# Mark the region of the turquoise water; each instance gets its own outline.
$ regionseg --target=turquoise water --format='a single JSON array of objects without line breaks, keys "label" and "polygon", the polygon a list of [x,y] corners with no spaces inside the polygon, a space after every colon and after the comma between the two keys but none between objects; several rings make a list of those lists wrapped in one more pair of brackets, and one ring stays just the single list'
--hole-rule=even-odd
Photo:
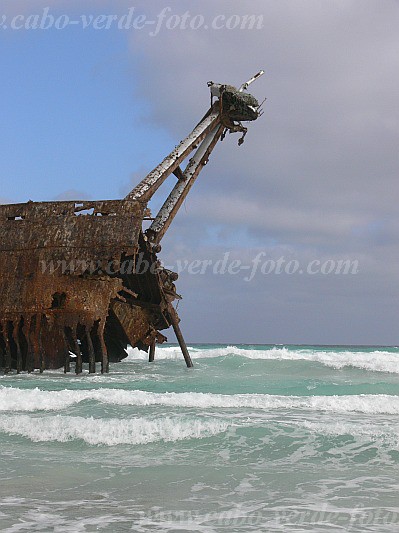
[{"label": "turquoise water", "polygon": [[214,345],[194,345],[190,349],[196,368],[187,370],[176,346],[157,347],[155,363],[149,364],[144,354],[132,349],[124,362],[112,365],[110,375],[65,375],[60,371],[0,376],[0,530],[8,532],[161,531],[233,532],[274,531],[399,531],[399,348],[385,347]]}]

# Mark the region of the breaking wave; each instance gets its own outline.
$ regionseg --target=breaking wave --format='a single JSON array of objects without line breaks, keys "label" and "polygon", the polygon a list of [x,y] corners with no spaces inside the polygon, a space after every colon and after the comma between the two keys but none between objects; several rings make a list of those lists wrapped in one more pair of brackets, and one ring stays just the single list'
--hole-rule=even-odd
[{"label": "breaking wave", "polygon": [[24,412],[62,410],[84,401],[95,401],[103,404],[137,406],[149,406],[153,405],[183,408],[214,409],[245,408],[262,410],[285,409],[302,409],[340,413],[349,413],[354,412],[374,414],[399,414],[399,396],[382,394],[378,395],[365,394],[361,395],[321,396],[290,396],[259,394],[239,394],[229,395],[191,392],[185,393],[158,393],[139,390],[105,389],[46,391],[39,389],[21,389],[10,387],[0,387],[0,412]]},{"label": "breaking wave", "polygon": [[35,442],[57,441],[64,442],[75,440],[81,440],[91,445],[101,445],[112,446],[122,444],[145,444],[159,441],[170,442],[191,439],[199,439],[214,436],[227,430],[228,423],[217,420],[194,420],[171,418],[160,418],[151,420],[147,418],[119,419],[101,419],[65,416],[60,415],[37,418],[26,415],[3,416],[0,419],[0,430],[8,434],[25,437]]},{"label": "breaking wave", "polygon": [[399,446],[399,428],[398,424],[383,425],[379,424],[361,423],[342,421],[314,422],[310,421],[303,421],[297,424],[315,434],[316,433],[327,436],[344,436],[348,435],[353,437],[357,437],[371,442],[378,440],[383,442],[391,446],[397,450]]},{"label": "breaking wave", "polygon": [[[375,350],[371,352],[361,351],[329,351],[313,349],[292,349],[284,347],[275,347],[255,349],[231,346],[216,348],[206,348],[190,347],[189,349],[194,359],[213,358],[232,356],[237,356],[250,359],[271,360],[287,360],[317,362],[336,369],[348,367],[358,368],[369,371],[394,373],[399,374],[399,353],[381,350]],[[178,347],[157,347],[156,359],[181,359],[182,355]],[[148,355],[144,352],[130,348],[128,357],[124,361],[130,361],[147,359]]]}]

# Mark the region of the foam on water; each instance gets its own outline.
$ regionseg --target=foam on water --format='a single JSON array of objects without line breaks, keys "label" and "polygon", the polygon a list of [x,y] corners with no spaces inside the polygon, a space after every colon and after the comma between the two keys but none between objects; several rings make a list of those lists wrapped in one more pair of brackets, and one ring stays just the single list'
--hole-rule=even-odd
[{"label": "foam on water", "polygon": [[[319,363],[337,369],[348,367],[353,367],[375,372],[386,372],[399,374],[399,354],[382,350],[375,350],[371,352],[353,351],[329,351],[314,349],[292,349],[284,347],[271,347],[267,349],[254,349],[231,346],[216,348],[206,348],[190,347],[189,349],[194,359],[213,358],[232,356],[237,356],[250,359],[269,360],[302,360]],[[156,359],[181,359],[182,355],[178,347],[157,347]],[[149,356],[140,350],[129,348],[128,356],[124,361],[146,360]]]},{"label": "foam on water", "polygon": [[371,442],[380,441],[389,445],[393,448],[399,450],[399,425],[391,422],[388,426],[383,426],[376,424],[357,423],[352,421],[339,420],[339,421],[318,422],[306,421],[302,421],[299,425],[313,433],[317,433],[328,436],[342,436],[349,435],[353,437],[357,437],[363,440]]},{"label": "foam on water", "polygon": [[[397,492],[399,472],[399,350],[387,347],[252,346],[196,345],[189,349],[197,363],[195,372],[186,371],[178,347],[157,347],[156,360],[177,359],[148,365],[147,354],[131,350],[127,361],[111,366],[111,374],[77,376],[57,371],[1,375],[0,398],[0,446],[3,458],[0,467],[0,531],[83,531],[98,529],[117,531],[177,530],[211,532],[221,529],[251,533],[262,531],[376,531],[398,532],[399,523]],[[231,521],[225,511],[233,512]]]},{"label": "foam on water", "polygon": [[31,417],[27,415],[15,415],[11,416],[1,415],[0,420],[0,431],[8,434],[26,437],[35,442],[55,441],[64,442],[75,440],[81,440],[91,445],[103,445],[112,446],[120,444],[145,444],[160,441],[169,442],[191,439],[199,439],[212,436],[226,431],[228,423],[214,419],[201,420],[195,419],[174,418],[170,417],[153,419],[141,417],[129,419],[100,419],[57,415],[41,418]]},{"label": "foam on water", "polygon": [[381,394],[377,395],[308,396],[289,396],[262,394],[237,394],[229,395],[191,392],[187,393],[156,393],[139,390],[127,390],[106,388],[87,390],[73,390],[47,391],[39,389],[20,389],[12,387],[0,387],[0,411],[5,412],[15,411],[22,412],[63,410],[75,404],[88,400],[113,405],[146,406],[155,405],[182,408],[215,409],[246,408],[262,410],[285,409],[294,409],[346,413],[357,412],[371,414],[389,414],[394,415],[399,413],[399,396]]}]

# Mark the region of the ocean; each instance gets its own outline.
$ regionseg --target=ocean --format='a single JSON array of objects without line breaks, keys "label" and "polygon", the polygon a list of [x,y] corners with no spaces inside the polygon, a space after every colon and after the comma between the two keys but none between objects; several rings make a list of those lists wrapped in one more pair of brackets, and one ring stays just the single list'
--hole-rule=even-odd
[{"label": "ocean", "polygon": [[99,531],[122,532],[259,532],[304,531],[399,532],[399,348],[393,347],[238,345],[201,345],[190,346],[195,369],[187,369],[178,347],[171,345],[157,347],[155,363],[147,363],[147,354],[130,349],[128,359],[111,366],[109,375],[64,375],[62,371],[0,376],[0,530],[4,532],[84,532]]}]

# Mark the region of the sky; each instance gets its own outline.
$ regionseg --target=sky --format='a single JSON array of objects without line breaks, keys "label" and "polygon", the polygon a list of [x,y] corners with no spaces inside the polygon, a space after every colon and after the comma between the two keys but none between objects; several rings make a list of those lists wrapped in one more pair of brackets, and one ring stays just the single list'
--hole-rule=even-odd
[{"label": "sky", "polygon": [[[148,2],[1,0],[0,5],[0,87],[2,127],[0,131],[0,199],[1,203],[65,199],[109,199],[122,197],[191,131],[209,107],[209,80],[238,86],[262,68],[266,74],[249,88],[263,104],[264,116],[249,125],[244,145],[237,147],[238,134],[228,136],[218,145],[163,240],[160,257],[166,265],[181,271],[176,290],[184,296],[179,305],[182,329],[188,342],[397,345],[399,304],[398,275],[399,252],[398,185],[399,98],[399,2],[395,0],[225,0]],[[83,25],[101,15],[115,16],[109,29]],[[174,176],[161,189],[151,205],[154,213],[173,184]],[[347,274],[335,272],[341,260],[356,266]],[[255,28],[240,27],[247,15],[257,15]],[[223,259],[226,271],[234,260],[244,267],[235,274],[223,271]],[[202,274],[192,266],[194,261],[208,261]],[[34,28],[36,14],[48,29]],[[62,27],[67,19],[80,22]],[[271,268],[280,261],[282,269]]]}]

